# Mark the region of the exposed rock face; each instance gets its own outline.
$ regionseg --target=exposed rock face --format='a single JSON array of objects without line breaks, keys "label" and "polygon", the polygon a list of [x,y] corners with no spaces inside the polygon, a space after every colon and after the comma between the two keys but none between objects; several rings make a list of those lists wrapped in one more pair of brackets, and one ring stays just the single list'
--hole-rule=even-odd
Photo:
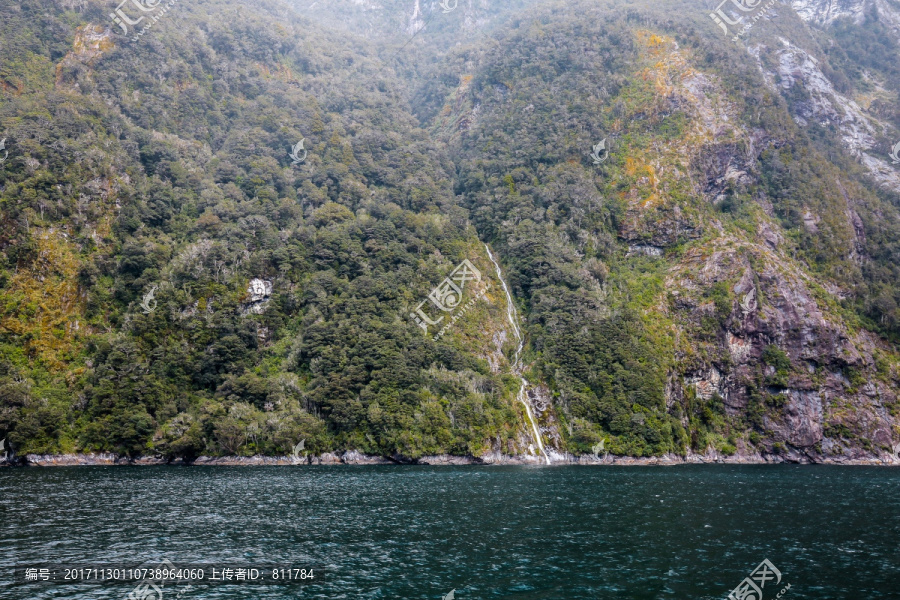
[{"label": "exposed rock face", "polygon": [[[326,453],[318,456],[310,455],[296,459],[290,456],[257,456],[245,457],[235,456],[215,457],[202,456],[189,463],[196,466],[288,466],[311,465],[337,465],[342,464],[365,465],[396,464],[400,462],[382,457],[363,454],[357,451],[348,451],[341,453]],[[170,461],[160,457],[137,457],[131,458],[112,453],[85,454],[45,455],[28,454],[22,464],[43,467],[66,466],[100,466],[129,465],[148,466],[174,464],[188,464],[180,459]]]},{"label": "exposed rock face", "polygon": [[[900,431],[896,424],[898,397],[895,372],[878,365],[878,354],[886,348],[884,340],[848,324],[835,313],[835,304],[854,295],[826,280],[814,278],[794,257],[783,252],[785,235],[775,220],[762,223],[753,242],[731,234],[720,237],[702,250],[688,251],[671,270],[666,285],[676,299],[672,315],[678,324],[680,338],[690,344],[677,349],[684,376],[667,388],[668,406],[682,401],[687,392],[703,401],[721,398],[731,418],[746,419],[762,408],[761,427],[770,438],[755,449],[739,440],[736,456],[805,462],[896,461],[896,453],[887,453]],[[900,193],[900,173],[884,150],[887,140],[894,146],[900,135],[870,99],[896,103],[896,94],[871,77],[865,78],[872,92],[862,96],[840,83],[821,48],[802,35],[782,36],[780,32],[749,44],[748,48],[769,88],[784,98],[795,123],[802,129],[831,130],[848,154],[855,158],[881,188]],[[835,178],[840,194],[828,213],[807,208],[798,213],[801,226],[811,236],[839,236],[847,241],[847,257],[855,264],[866,264],[869,233],[860,213],[864,209],[841,177]],[[879,22],[888,24],[900,40],[900,7],[884,0],[794,0],[790,5],[806,23],[826,30],[842,17],[860,25],[877,15]],[[704,194],[716,204],[726,174],[740,172],[738,183],[746,184],[759,176],[752,155],[728,167],[709,150],[700,162],[709,182]],[[739,124],[731,130],[751,142],[756,151],[779,144],[777,132],[742,132]],[[730,308],[727,315],[705,295],[713,286],[728,284]],[[718,317],[722,325],[715,338],[695,346],[696,334],[702,323]],[[779,371],[768,361],[772,346],[783,350],[791,369]],[[763,201],[762,207],[772,216],[773,210]]]},{"label": "exposed rock face", "polygon": [[[759,245],[743,255],[723,244],[704,257],[700,252],[687,254],[680,265],[672,270],[667,285],[676,290],[681,315],[693,313],[693,318],[679,319],[687,331],[704,317],[710,308],[696,293],[723,281],[738,281],[733,287],[732,311],[727,317],[724,335],[701,350],[709,356],[719,356],[710,363],[702,364],[683,383],[704,401],[720,395],[730,415],[746,415],[752,407],[751,390],[762,387],[777,410],[764,416],[763,426],[772,437],[771,442],[787,444],[803,454],[806,460],[817,461],[836,456],[859,458],[853,439],[883,440],[878,445],[889,445],[893,422],[888,409],[898,403],[897,391],[885,380],[850,382],[844,373],[875,372],[874,352],[877,346],[870,333],[852,332],[824,314],[810,287],[814,282],[784,258]],[[758,370],[770,345],[782,349],[795,367],[789,377],[778,380],[774,367]],[[687,362],[697,349],[683,348],[678,355]],[[677,386],[669,395],[679,393]]]},{"label": "exposed rock face", "polygon": [[417,461],[417,464],[423,465],[440,466],[454,466],[476,464],[476,463],[472,457],[441,455],[438,456],[427,456],[422,458]]},{"label": "exposed rock face", "polygon": [[765,426],[771,431],[775,432],[779,438],[786,440],[793,446],[799,448],[810,448],[821,442],[823,438],[823,412],[822,399],[819,391],[790,389],[780,392],[788,398],[783,414],[783,420],[765,419]]},{"label": "exposed rock face", "polygon": [[[900,175],[890,164],[887,158],[872,153],[878,138],[888,132],[888,127],[873,115],[868,113],[855,101],[838,92],[833,83],[820,68],[819,61],[810,53],[784,38],[780,38],[780,47],[770,48],[760,45],[751,46],[750,53],[754,55],[767,82],[771,88],[790,99],[791,90],[797,86],[807,91],[809,100],[793,101],[790,105],[796,122],[803,128],[815,124],[825,127],[834,126],[840,130],[842,142],[849,152],[858,159],[881,185],[894,191],[900,191]],[[771,54],[771,59],[766,63],[777,65],[771,70],[764,65],[760,55]]]},{"label": "exposed rock face", "polygon": [[[749,51],[759,59],[761,53],[775,53],[777,68],[771,69],[759,64],[768,83],[788,98],[796,120],[802,126],[817,123],[824,126],[835,125],[840,129],[844,145],[865,167],[880,184],[893,191],[900,191],[900,175],[889,163],[887,157],[872,152],[878,137],[888,135],[889,127],[855,101],[838,92],[833,82],[823,71],[814,55],[818,49],[800,47],[794,42],[781,38],[781,48],[766,48],[755,44]],[[839,19],[846,18],[859,25],[865,22],[868,14],[877,16],[880,22],[890,25],[896,36],[896,40],[900,41],[900,10],[895,3],[883,0],[793,0],[790,5],[804,21],[825,28]],[[809,95],[809,101],[790,102],[788,93],[796,86],[801,86]],[[777,75],[781,84],[774,84]]]},{"label": "exposed rock face", "polygon": [[271,281],[255,278],[250,281],[247,291],[249,298],[243,309],[243,314],[262,314],[269,299],[273,292],[273,284]]},{"label": "exposed rock face", "polygon": [[83,67],[85,71],[85,75],[90,81],[90,67],[106,52],[111,49],[114,45],[110,31],[105,27],[89,25],[79,28],[76,32],[72,50],[63,58],[57,66],[56,79],[56,85],[61,88],[72,86],[77,90],[79,86],[75,79],[68,76],[71,72],[76,71]]},{"label": "exposed rock face", "polygon": [[[685,111],[690,121],[690,127],[681,138],[655,144],[652,150],[639,155],[632,153],[625,160],[625,174],[637,180],[625,194],[627,209],[619,234],[629,245],[629,254],[662,255],[662,249],[692,239],[700,238],[708,225],[699,217],[697,207],[674,200],[678,192],[697,195],[714,204],[729,182],[743,180],[746,176],[741,155],[734,151],[733,140],[743,134],[735,126],[736,116],[717,78],[696,69],[673,39],[638,32],[638,40],[643,49],[644,68],[638,73],[641,78],[656,82],[655,89],[661,111]],[[709,168],[711,179],[702,192],[692,180],[691,166],[700,163]]]},{"label": "exposed rock face", "polygon": [[884,0],[791,0],[790,5],[805,21],[819,25],[828,25],[841,18],[847,18],[859,24],[864,21],[866,11],[872,8],[876,8],[880,15],[885,15],[890,22],[896,22],[898,12],[894,5]]},{"label": "exposed rock face", "polygon": [[25,465],[46,467],[55,466],[99,466],[122,465],[157,465],[168,464],[165,459],[149,457],[141,457],[132,459],[112,453],[88,454],[44,455],[29,454],[25,458]]},{"label": "exposed rock face", "polygon": [[792,0],[790,4],[795,11],[806,21],[821,24],[828,24],[839,18],[846,17],[858,21],[862,21],[864,8],[869,4],[871,0]]},{"label": "exposed rock face", "polygon": [[[809,456],[795,450],[780,454],[743,453],[729,456],[721,454],[711,448],[704,454],[689,453],[685,456],[670,454],[657,457],[624,457],[609,455],[578,455],[549,451],[550,462],[555,465],[614,466],[674,466],[688,464],[730,464],[809,463],[818,462],[830,464],[886,466],[900,465],[900,458],[897,452],[876,457],[857,451],[844,456],[824,457]],[[292,461],[290,457],[200,457],[191,464],[197,466],[238,466],[389,465],[462,466],[467,465],[532,465],[543,464],[543,457],[531,455],[506,455],[494,452],[480,457],[440,455],[399,462],[355,452],[341,454],[331,453],[311,457],[300,463]],[[129,459],[113,454],[75,454],[71,455],[29,455],[25,465],[39,467],[106,466],[154,466],[187,464],[180,460],[168,462],[162,459],[141,457]]]}]

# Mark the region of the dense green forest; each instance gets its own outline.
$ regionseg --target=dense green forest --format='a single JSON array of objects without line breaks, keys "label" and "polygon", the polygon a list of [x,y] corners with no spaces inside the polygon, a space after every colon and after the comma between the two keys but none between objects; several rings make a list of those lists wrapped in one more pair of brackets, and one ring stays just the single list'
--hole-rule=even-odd
[{"label": "dense green forest", "polygon": [[[900,436],[900,308],[900,189],[875,180],[859,157],[843,147],[839,123],[801,117],[817,105],[808,85],[786,82],[778,70],[780,36],[808,49],[839,94],[865,101],[866,115],[884,125],[871,150],[886,157],[900,123],[895,39],[875,13],[863,25],[844,19],[826,28],[811,27],[790,11],[755,26],[744,45],[724,39],[703,9],[677,10],[647,2],[527,2],[443,12],[435,1],[410,25],[410,5],[370,17],[358,3],[337,2],[327,14],[278,0],[180,0],[135,42],[110,20],[108,2],[26,1],[0,6],[0,132],[9,154],[0,170],[0,432],[18,454],[110,451],[129,456],[284,455],[302,439],[309,454],[349,450],[406,460],[432,455],[536,454],[526,412],[518,400],[517,346],[502,283],[509,284],[525,338],[522,367],[544,443],[556,453],[588,454],[600,440],[615,456],[699,453],[839,456],[888,450]],[[465,259],[481,274],[463,293],[471,308],[439,337],[409,316]],[[484,243],[499,257],[505,281],[498,278]],[[590,156],[601,139],[609,152],[602,161]]]}]

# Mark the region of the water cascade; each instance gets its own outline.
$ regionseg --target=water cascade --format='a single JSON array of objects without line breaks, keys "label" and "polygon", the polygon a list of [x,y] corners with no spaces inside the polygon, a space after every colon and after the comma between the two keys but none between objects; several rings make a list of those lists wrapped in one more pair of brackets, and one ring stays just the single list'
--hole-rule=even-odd
[{"label": "water cascade", "polygon": [[496,272],[507,298],[507,316],[517,340],[517,345],[512,366],[513,373],[520,379],[521,383],[517,398],[523,404],[537,444],[541,454],[545,457],[549,466],[550,460],[544,448],[540,433],[527,396],[527,390],[529,383],[522,374],[524,369],[521,360],[521,355],[524,345],[524,338],[518,324],[518,315],[509,289],[502,275],[501,268],[486,243],[485,248],[491,261],[495,265]]}]

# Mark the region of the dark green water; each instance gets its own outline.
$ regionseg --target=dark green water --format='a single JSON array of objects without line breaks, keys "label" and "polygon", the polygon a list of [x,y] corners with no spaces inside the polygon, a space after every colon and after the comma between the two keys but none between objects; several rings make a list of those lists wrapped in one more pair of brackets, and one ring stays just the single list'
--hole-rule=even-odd
[{"label": "dark green water", "polygon": [[[724,599],[766,557],[782,572],[788,599],[900,598],[900,470],[886,468],[770,466],[693,466],[666,468],[579,467],[338,467],[222,468],[106,467],[0,470],[0,544],[0,598],[123,599],[134,586],[13,586],[11,569],[14,564],[46,562],[137,563],[167,559],[175,563],[279,562],[324,567],[328,572],[312,585],[273,587],[230,586],[196,587],[180,599],[279,600],[290,598],[364,599],[439,598],[456,588],[456,599]],[[764,598],[773,599],[778,590],[769,585]],[[165,591],[164,600],[174,599],[176,593]]]}]

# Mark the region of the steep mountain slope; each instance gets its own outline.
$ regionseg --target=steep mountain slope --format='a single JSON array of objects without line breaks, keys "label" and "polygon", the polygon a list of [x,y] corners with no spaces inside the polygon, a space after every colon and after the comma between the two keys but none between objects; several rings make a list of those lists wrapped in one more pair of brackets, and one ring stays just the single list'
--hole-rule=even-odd
[{"label": "steep mountain slope", "polygon": [[[893,4],[805,2],[765,9],[735,44],[697,3],[462,0],[448,11],[437,0],[301,2],[184,1],[155,11],[151,29],[111,21],[106,1],[27,2],[0,8],[0,131],[9,154],[0,172],[0,430],[19,454],[100,451],[165,456],[283,454],[299,447],[312,454],[351,449],[404,461],[441,453],[498,460],[501,454],[568,460],[570,454],[718,456],[808,461],[889,458],[900,433],[898,170],[888,156],[900,127],[897,66],[871,50],[895,48]],[[506,282],[521,314],[525,344],[521,350],[504,290]],[[488,253],[492,247],[504,272],[502,282]],[[528,412],[541,426],[537,440]]]},{"label": "steep mountain slope", "polygon": [[[806,45],[835,32],[809,31],[793,13],[758,23],[741,45],[718,45],[694,13],[677,19],[649,8],[619,14],[591,4],[559,3],[512,29],[493,49],[469,56],[470,70],[460,70],[458,87],[444,89],[445,105],[433,121],[459,159],[460,185],[479,231],[511,262],[513,286],[528,312],[532,363],[555,396],[551,410],[566,426],[561,436],[567,447],[585,452],[602,437],[614,452],[641,455],[667,451],[776,456],[799,460],[892,455],[898,408],[896,347],[876,334],[897,340],[896,229],[898,223],[896,169],[883,177],[870,163],[884,160],[853,151],[849,113],[841,113],[837,127],[813,131],[798,113],[811,104],[787,78],[795,71],[788,67],[773,82],[765,49],[790,34]],[[604,139],[609,160],[594,162],[588,154]]]},{"label": "steep mountain slope", "polygon": [[[4,62],[3,124],[10,156],[3,171],[2,388],[1,429],[19,453],[100,450],[190,457],[205,453],[285,453],[302,439],[311,453],[347,447],[380,454],[483,453],[494,445],[515,453],[520,429],[514,379],[503,380],[495,344],[472,331],[505,328],[505,298],[491,290],[473,311],[478,323],[460,322],[439,343],[426,338],[407,315],[464,258],[478,266],[484,289],[493,277],[492,266],[454,199],[444,167],[450,163],[415,126],[391,73],[345,36],[318,34],[309,22],[287,20],[279,3],[197,2],[180,5],[134,43],[104,22],[105,3],[95,2],[75,13],[51,12],[35,20],[43,3],[4,6],[2,37],[15,58]],[[296,165],[288,153],[302,138],[306,144]]]}]

